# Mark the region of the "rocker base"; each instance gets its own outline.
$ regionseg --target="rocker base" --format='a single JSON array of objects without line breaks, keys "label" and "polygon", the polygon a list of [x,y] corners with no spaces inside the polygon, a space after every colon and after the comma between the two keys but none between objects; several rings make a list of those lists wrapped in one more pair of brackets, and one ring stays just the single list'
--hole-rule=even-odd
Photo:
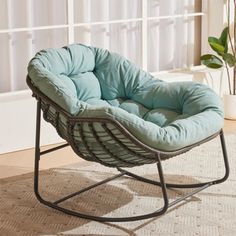
[{"label": "rocker base", "polygon": [[[45,151],[40,152],[40,129],[41,117],[40,106],[39,101],[37,109],[36,138],[35,159],[34,182],[34,191],[36,196],[39,201],[45,205],[70,215],[86,219],[91,220],[102,222],[121,222],[142,220],[159,216],[163,214],[171,207],[190,197],[199,192],[212,185],[217,184],[223,182],[228,178],[229,174],[229,166],[225,143],[223,131],[219,133],[221,144],[224,162],[225,169],[225,173],[222,178],[207,182],[194,184],[181,184],[165,183],[165,181],[160,157],[161,156],[157,155],[157,168],[159,176],[160,181],[159,182],[142,177],[125,170],[118,167],[117,166],[117,170],[121,172],[114,176],[82,189],[81,190],[63,197],[53,202],[48,201],[42,198],[39,192],[39,170],[40,156],[55,151],[68,146],[68,144],[64,144],[54,148],[49,149]],[[75,196],[77,196],[96,187],[106,183],[117,178],[124,176],[125,175],[131,177],[135,179],[146,183],[155,185],[161,187],[163,198],[164,203],[162,207],[151,213],[136,216],[124,217],[103,217],[85,214],[65,208],[59,206],[59,204]],[[167,188],[194,188],[194,190],[183,196],[171,202],[169,200],[167,192]]]}]

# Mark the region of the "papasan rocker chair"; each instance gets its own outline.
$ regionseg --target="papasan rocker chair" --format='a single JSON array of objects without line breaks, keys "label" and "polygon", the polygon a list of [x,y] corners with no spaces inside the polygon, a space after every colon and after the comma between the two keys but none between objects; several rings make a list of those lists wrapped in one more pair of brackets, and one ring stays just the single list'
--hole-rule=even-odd
[{"label": "papasan rocker chair", "polygon": [[[138,68],[133,64],[121,56],[103,49],[78,44],[74,44],[58,49],[49,49],[40,51],[29,63],[28,70],[27,83],[37,101],[34,190],[37,198],[43,204],[71,215],[96,221],[119,222],[140,220],[158,216],[165,213],[167,209],[198,192],[212,185],[221,183],[227,179],[229,174],[229,167],[223,133],[223,110],[220,99],[211,89],[204,85],[191,82],[167,83],[157,79],[148,73]],[[124,175],[160,187],[163,195],[163,206],[156,209],[153,205],[154,212],[137,215],[113,217],[106,217],[83,213],[60,206],[60,203],[100,185]],[[73,150],[80,157],[88,161],[97,162],[105,166],[117,168],[119,174],[61,198],[53,202],[42,198],[39,192],[39,168],[40,156],[65,147],[70,145]],[[220,137],[225,169],[225,173],[222,178],[202,183],[182,184],[165,182],[162,166],[162,161],[186,152],[195,147],[218,136]],[[40,137],[41,109],[43,113],[43,117],[55,127],[58,133],[67,143],[45,151],[40,151]],[[160,182],[142,177],[123,168],[143,165],[156,163]],[[170,202],[167,193],[167,188],[193,188],[190,193]]]}]

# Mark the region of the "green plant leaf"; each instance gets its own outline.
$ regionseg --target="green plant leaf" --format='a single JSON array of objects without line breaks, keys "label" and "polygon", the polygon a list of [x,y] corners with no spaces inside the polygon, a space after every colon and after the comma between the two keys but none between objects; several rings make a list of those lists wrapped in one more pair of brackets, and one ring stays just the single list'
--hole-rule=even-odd
[{"label": "green plant leaf", "polygon": [[223,59],[225,62],[226,63],[231,67],[233,67],[234,66],[236,61],[233,55],[229,53],[225,53],[223,56]]},{"label": "green plant leaf", "polygon": [[214,55],[210,54],[206,54],[200,57],[201,61],[201,63],[207,66],[207,67],[215,69],[220,68],[223,66],[223,61],[218,57]]},{"label": "green plant leaf", "polygon": [[228,49],[228,40],[229,28],[227,27],[225,27],[222,32],[220,37],[219,40],[221,43],[225,48],[224,52],[227,53]]},{"label": "green plant leaf", "polygon": [[208,37],[208,40],[209,44],[214,51],[218,53],[217,54],[221,55],[221,57],[224,52],[225,50],[225,47],[222,45],[220,40],[214,37]]}]

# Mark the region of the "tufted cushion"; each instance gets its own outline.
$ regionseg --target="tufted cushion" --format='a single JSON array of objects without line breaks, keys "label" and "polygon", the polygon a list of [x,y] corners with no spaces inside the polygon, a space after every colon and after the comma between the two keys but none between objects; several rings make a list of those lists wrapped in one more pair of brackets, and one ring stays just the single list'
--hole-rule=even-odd
[{"label": "tufted cushion", "polygon": [[77,92],[77,96],[79,100],[86,101],[90,99],[100,99],[101,97],[101,91],[99,82],[95,75],[91,72],[84,72],[86,73],[81,73],[76,75],[70,76],[70,80],[73,81],[74,84]]},{"label": "tufted cushion", "polygon": [[28,68],[28,73],[34,85],[55,102],[73,115],[81,117],[93,117],[112,118],[117,120],[122,124],[135,136],[144,143],[159,150],[170,151],[176,150],[200,141],[215,133],[221,129],[223,125],[223,116],[222,105],[220,99],[211,89],[204,85],[191,82],[167,83],[157,79],[148,73],[136,67],[135,65],[119,55],[100,48],[88,47],[79,44],[75,44],[59,49],[50,49],[39,52],[30,62]]}]

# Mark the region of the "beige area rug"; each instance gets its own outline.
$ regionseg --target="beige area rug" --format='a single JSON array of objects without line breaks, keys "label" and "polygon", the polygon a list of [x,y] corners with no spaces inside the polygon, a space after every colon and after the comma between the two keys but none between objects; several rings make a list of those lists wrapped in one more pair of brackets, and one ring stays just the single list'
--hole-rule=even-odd
[{"label": "beige area rug", "polygon": [[[228,181],[208,188],[171,209],[164,215],[160,217],[136,222],[118,223],[100,223],[69,216],[40,204],[36,199],[33,192],[33,173],[8,178],[0,180],[0,236],[27,235],[115,235],[166,236],[178,235],[183,236],[201,235],[206,236],[236,236],[236,135],[230,135],[226,137],[231,171]],[[105,216],[125,216],[152,212],[162,204],[160,188],[127,178],[121,178],[83,194],[80,198],[76,197],[64,203],[70,208]],[[215,139],[185,154],[163,162],[164,169],[167,181],[192,182],[208,181],[223,175],[223,168],[220,144],[219,140]],[[92,163],[86,162],[75,165],[41,172],[40,188],[44,197],[52,199],[62,196],[110,176],[117,171]],[[153,179],[157,178],[156,165],[148,165],[132,169],[132,171]],[[174,199],[184,192],[175,190],[168,191],[170,198]]]}]

